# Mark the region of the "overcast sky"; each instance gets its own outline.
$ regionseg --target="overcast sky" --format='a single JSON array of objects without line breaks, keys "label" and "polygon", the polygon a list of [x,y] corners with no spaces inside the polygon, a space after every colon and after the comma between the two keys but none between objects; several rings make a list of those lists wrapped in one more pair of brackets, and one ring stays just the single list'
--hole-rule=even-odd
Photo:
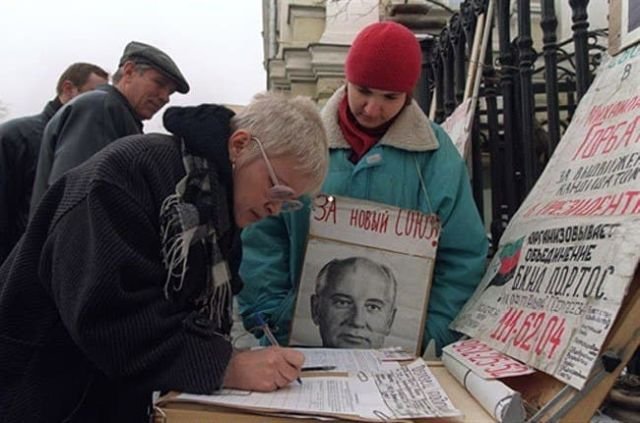
[{"label": "overcast sky", "polygon": [[[40,112],[47,101],[55,97],[55,87],[58,77],[69,64],[80,61],[95,63],[110,73],[114,72],[125,45],[132,39],[152,44],[168,53],[178,65],[191,85],[191,91],[188,95],[173,94],[170,104],[197,104],[206,102],[246,104],[254,93],[266,89],[266,74],[263,67],[261,8],[261,0],[182,0],[178,1],[144,0],[0,0],[0,101],[9,108],[9,115],[0,118],[0,122],[11,118]],[[145,125],[146,133],[161,128],[161,111]]]}]

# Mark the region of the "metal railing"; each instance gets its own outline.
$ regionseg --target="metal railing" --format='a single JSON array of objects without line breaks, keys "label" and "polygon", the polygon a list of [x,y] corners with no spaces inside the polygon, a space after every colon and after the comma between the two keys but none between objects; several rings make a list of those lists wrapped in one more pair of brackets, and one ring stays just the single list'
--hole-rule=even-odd
[{"label": "metal railing", "polygon": [[[494,52],[491,36],[486,56],[480,59],[483,69],[480,99],[473,128],[471,155],[473,192],[479,211],[483,212],[483,190],[491,188],[491,216],[482,216],[489,225],[494,248],[507,224],[536,181],[573,115],[577,103],[587,90],[605,47],[603,42],[607,30],[590,31],[587,12],[588,0],[571,0],[573,38],[559,42],[556,34],[558,23],[553,0],[540,0],[541,14],[540,24],[543,34],[541,51],[536,51],[533,46],[530,0],[495,0],[495,12],[490,25],[497,27],[498,47]],[[422,41],[423,55],[423,76],[418,101],[427,112],[433,100],[435,122],[442,122],[462,102],[473,39],[479,16],[486,12],[490,0],[465,0],[439,35]],[[511,34],[511,6],[517,2],[517,34]],[[488,166],[488,180],[483,179],[483,170]]]}]

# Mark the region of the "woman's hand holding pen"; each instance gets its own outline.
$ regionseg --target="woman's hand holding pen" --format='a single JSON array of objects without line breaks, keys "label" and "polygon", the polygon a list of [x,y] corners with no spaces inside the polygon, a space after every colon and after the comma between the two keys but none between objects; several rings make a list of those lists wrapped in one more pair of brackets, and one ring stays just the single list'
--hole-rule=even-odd
[{"label": "woman's hand holding pen", "polygon": [[299,378],[302,366],[305,358],[301,352],[289,348],[275,347],[269,347],[264,349],[237,352],[232,357],[227,368],[224,380],[224,387],[229,388],[269,392],[285,386]]}]

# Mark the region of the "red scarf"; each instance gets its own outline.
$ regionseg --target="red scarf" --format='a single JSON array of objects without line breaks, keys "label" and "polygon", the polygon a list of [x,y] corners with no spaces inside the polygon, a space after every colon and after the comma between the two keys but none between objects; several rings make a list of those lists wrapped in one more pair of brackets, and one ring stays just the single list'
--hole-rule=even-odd
[{"label": "red scarf", "polygon": [[378,128],[370,129],[362,127],[357,121],[355,117],[349,109],[347,96],[346,93],[339,105],[338,114],[338,120],[339,126],[344,137],[351,147],[353,152],[350,158],[353,163],[357,163],[382,137],[391,125],[395,119],[392,119],[387,123]]}]

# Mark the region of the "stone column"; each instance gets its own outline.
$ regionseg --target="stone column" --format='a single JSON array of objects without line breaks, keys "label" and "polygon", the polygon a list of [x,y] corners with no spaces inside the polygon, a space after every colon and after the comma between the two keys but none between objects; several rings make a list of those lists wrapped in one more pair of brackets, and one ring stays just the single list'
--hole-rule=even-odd
[{"label": "stone column", "polygon": [[313,72],[317,79],[317,90],[315,99],[321,107],[333,93],[338,88],[344,83],[344,64],[349,47],[358,32],[366,26],[380,20],[380,12],[377,0],[339,0],[326,2],[326,18],[325,29],[318,43],[310,44],[309,49],[311,53],[311,64]]}]

